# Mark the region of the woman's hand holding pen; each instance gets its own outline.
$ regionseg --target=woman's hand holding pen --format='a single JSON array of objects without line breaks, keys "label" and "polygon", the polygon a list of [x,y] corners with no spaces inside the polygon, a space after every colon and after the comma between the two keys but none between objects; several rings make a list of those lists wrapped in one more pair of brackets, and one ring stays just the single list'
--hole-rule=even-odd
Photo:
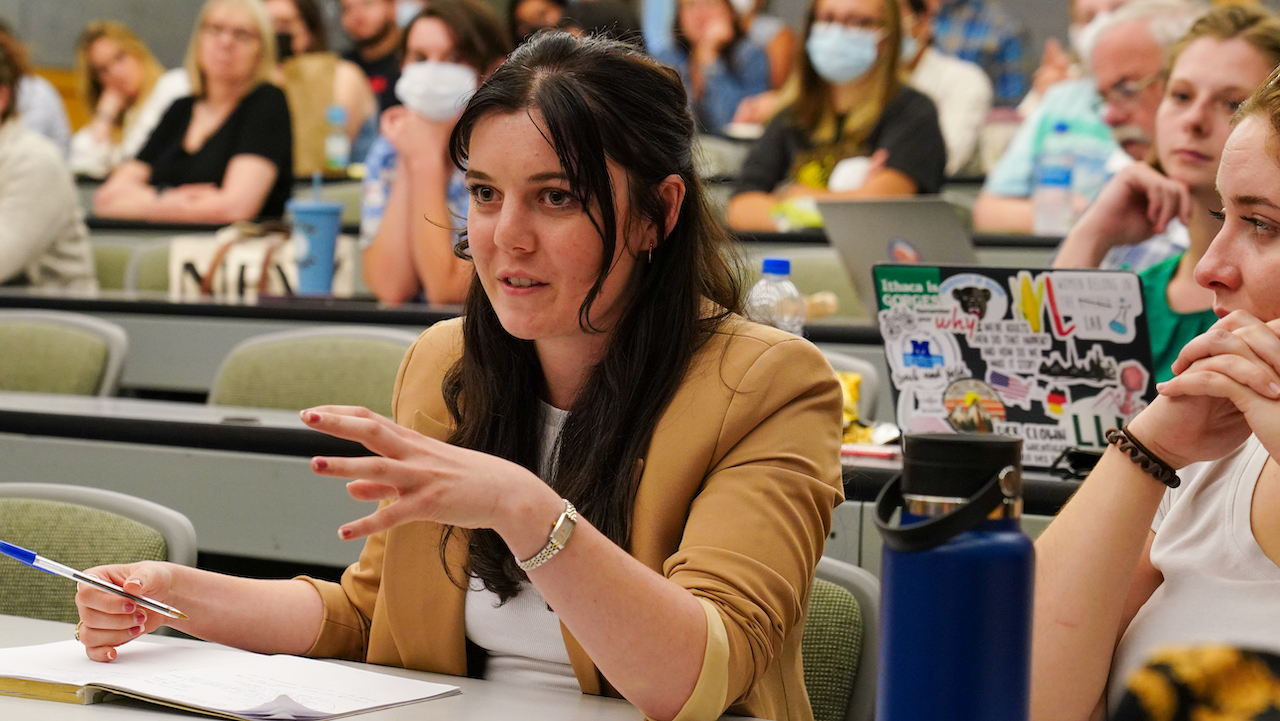
[{"label": "woman's hand holding pen", "polygon": [[[167,619],[159,613],[146,610],[129,599],[80,583],[75,598],[81,621],[79,628],[79,639],[85,646],[88,657],[97,661],[110,661],[115,659],[116,647],[155,630],[166,623]],[[132,594],[166,602],[172,594],[173,578],[168,564],[157,562],[141,562],[133,564],[105,566],[89,569],[85,572],[117,584]]]},{"label": "woman's hand holding pen", "polygon": [[324,406],[302,411],[302,420],[315,430],[360,443],[378,456],[354,457],[315,457],[311,468],[320,475],[358,479],[347,483],[348,494],[360,501],[391,501],[370,515],[342,526],[338,534],[346,540],[367,536],[407,522],[423,520],[467,528],[491,528],[501,534],[518,558],[533,556],[546,544],[548,531],[565,506],[557,494],[532,472],[506,459],[444,443],[397,424],[362,407]]},{"label": "woman's hand holding pen", "polygon": [[1221,319],[1208,331],[1187,344],[1171,368],[1177,376],[1158,387],[1162,398],[1189,405],[1173,422],[1188,426],[1203,426],[1203,437],[1188,439],[1186,448],[1199,451],[1195,460],[1218,458],[1235,448],[1252,432],[1275,458],[1280,451],[1280,319],[1265,323],[1244,311],[1236,310]]}]

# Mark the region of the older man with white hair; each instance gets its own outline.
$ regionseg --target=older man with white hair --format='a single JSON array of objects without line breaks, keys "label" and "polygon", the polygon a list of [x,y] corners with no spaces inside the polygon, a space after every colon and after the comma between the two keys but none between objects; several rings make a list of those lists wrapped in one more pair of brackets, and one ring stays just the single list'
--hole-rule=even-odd
[{"label": "older man with white hair", "polygon": [[1111,174],[1130,161],[1145,159],[1150,151],[1155,115],[1164,91],[1164,70],[1169,50],[1208,7],[1192,0],[1134,0],[1117,9],[1097,32],[1091,48],[1077,49],[1088,57],[1092,77],[1061,82],[1049,89],[1040,105],[1025,121],[996,167],[991,171],[974,207],[974,224],[979,231],[1029,233],[1033,229],[1034,207],[1031,198],[1036,174],[1050,136],[1061,134],[1053,142],[1066,147],[1075,160],[1071,187],[1080,209],[1095,197]]}]

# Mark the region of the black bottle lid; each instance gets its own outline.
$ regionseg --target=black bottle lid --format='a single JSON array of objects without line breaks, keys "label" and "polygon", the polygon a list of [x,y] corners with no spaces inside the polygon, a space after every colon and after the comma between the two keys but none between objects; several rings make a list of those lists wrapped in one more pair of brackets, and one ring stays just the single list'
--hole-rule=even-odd
[{"label": "black bottle lid", "polygon": [[995,475],[1008,465],[1021,469],[1022,439],[1007,436],[975,433],[941,434],[908,434],[903,437],[903,466],[902,489],[903,494],[944,497],[971,498]]}]

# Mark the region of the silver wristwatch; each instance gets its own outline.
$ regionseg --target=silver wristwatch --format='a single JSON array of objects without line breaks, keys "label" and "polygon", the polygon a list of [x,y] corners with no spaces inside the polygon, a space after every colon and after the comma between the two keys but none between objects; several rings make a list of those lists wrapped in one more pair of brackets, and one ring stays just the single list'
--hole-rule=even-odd
[{"label": "silver wristwatch", "polygon": [[517,564],[520,569],[526,572],[533,570],[544,564],[565,547],[576,525],[577,519],[577,511],[567,499],[563,499],[565,504],[565,509],[552,528],[547,544],[534,556],[524,561],[517,560]]}]

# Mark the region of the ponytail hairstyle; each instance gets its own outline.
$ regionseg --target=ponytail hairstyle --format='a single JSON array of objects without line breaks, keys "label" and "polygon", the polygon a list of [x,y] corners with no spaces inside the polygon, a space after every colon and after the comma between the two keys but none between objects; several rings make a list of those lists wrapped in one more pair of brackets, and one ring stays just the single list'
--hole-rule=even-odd
[{"label": "ponytail hairstyle", "polygon": [[[563,32],[542,32],[516,50],[475,93],[457,123],[450,141],[451,158],[460,169],[466,167],[473,129],[488,118],[519,113],[537,117],[568,178],[571,194],[579,200],[599,234],[602,251],[596,279],[578,311],[579,326],[587,333],[606,332],[591,325],[589,313],[608,275],[619,233],[649,223],[666,228],[667,209],[659,185],[672,174],[680,176],[687,190],[673,229],[654,249],[651,262],[637,262],[602,360],[591,371],[570,411],[556,444],[552,475],[544,480],[612,541],[628,550],[640,466],[659,418],[682,382],[695,352],[741,304],[742,277],[730,259],[728,234],[718,220],[694,166],[694,123],[679,75],[629,45],[599,37],[577,38]],[[472,284],[464,308],[462,357],[449,369],[442,388],[454,428],[449,443],[501,456],[538,473],[545,382],[533,343],[506,333],[477,277]],[[524,577],[504,541],[491,529],[469,531],[469,572],[504,602],[517,595]],[[620,217],[607,163],[613,161],[627,173],[631,217]],[[440,555],[456,584],[464,585],[445,552],[456,529],[449,528],[441,540]],[[458,252],[466,254],[465,237]]]}]

